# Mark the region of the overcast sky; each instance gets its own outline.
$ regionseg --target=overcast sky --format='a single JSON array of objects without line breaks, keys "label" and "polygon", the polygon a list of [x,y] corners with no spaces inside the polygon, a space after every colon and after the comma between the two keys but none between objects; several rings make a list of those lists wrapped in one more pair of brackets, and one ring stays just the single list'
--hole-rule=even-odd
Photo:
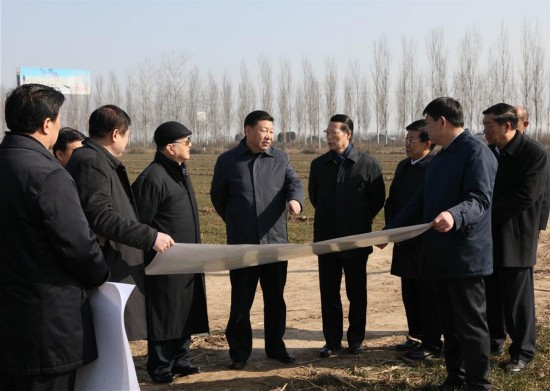
[{"label": "overcast sky", "polygon": [[326,57],[334,55],[339,71],[344,69],[350,60],[358,60],[367,67],[372,66],[372,47],[374,41],[384,35],[388,37],[394,60],[400,56],[400,43],[403,36],[415,38],[420,56],[424,56],[425,37],[435,28],[443,28],[449,53],[454,52],[459,41],[469,29],[478,28],[481,34],[484,51],[496,42],[502,23],[506,25],[510,34],[512,49],[517,48],[523,20],[533,25],[537,23],[546,48],[550,49],[550,0],[522,1],[477,0],[473,1],[415,1],[411,0],[359,1],[292,1],[288,0],[242,1],[231,0],[221,1],[169,1],[45,0],[39,1],[17,0],[1,0],[1,84],[10,88],[16,84],[16,68],[20,66],[84,69],[90,70],[93,77],[100,73],[106,76],[112,70],[124,80],[128,71],[147,58],[158,63],[162,55],[169,52],[188,54],[190,66],[197,65],[203,75],[210,71],[220,78],[224,71],[237,77],[241,59],[247,62],[251,71],[256,72],[258,56],[267,56],[275,62],[275,71],[280,57],[287,58],[295,69],[299,69],[302,57],[307,56],[321,75]]}]

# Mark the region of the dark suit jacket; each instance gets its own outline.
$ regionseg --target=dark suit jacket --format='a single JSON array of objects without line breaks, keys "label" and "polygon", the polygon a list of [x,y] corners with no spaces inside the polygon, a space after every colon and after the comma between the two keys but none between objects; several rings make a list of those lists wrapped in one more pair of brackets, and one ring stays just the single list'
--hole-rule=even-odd
[{"label": "dark suit jacket", "polygon": [[[373,219],[383,206],[385,198],[385,186],[380,165],[373,157],[353,147],[344,162],[339,166],[334,162],[330,152],[325,153],[312,161],[310,170],[309,185],[309,198],[315,209],[314,232],[314,241],[321,241],[340,237],[371,232]],[[327,258],[336,257],[345,258],[361,256],[368,256],[372,251],[372,247],[341,252],[322,257]]]},{"label": "dark suit jacket", "polygon": [[226,224],[227,244],[254,244],[287,243],[288,239],[287,230],[287,201],[296,200],[302,205],[304,200],[304,187],[289,161],[287,154],[277,148],[270,148],[265,152],[254,154],[246,147],[246,137],[234,148],[221,154],[217,160],[211,185],[211,201],[216,211]]},{"label": "dark suit jacket", "polygon": [[[184,178],[180,165],[157,152],[153,162],[140,174],[132,186],[135,196],[141,222],[169,235],[178,243],[200,243],[199,214],[191,179],[187,174]],[[209,332],[204,274],[180,274],[174,275],[145,276],[148,336],[151,340],[158,341],[177,339],[192,334]],[[157,253],[153,250],[145,253],[145,265],[149,264]]]},{"label": "dark suit jacket", "polygon": [[[536,262],[536,254],[542,201],[548,175],[547,152],[540,146],[517,131],[515,137],[503,148],[498,157],[498,169],[495,182],[492,208],[493,220],[494,264],[498,267],[526,267],[533,266]],[[496,147],[489,146],[494,152]]]},{"label": "dark suit jacket", "polygon": [[430,278],[453,278],[486,276],[492,274],[493,264],[493,254],[491,232],[491,202],[497,165],[496,159],[488,147],[466,129],[452,141],[446,148],[439,151],[428,166],[423,186],[413,198],[385,228],[392,228],[410,225],[420,221],[424,223],[431,222],[440,212],[449,211],[454,218],[454,225],[450,232],[440,233],[432,229],[423,234],[423,276]]},{"label": "dark suit jacket", "polygon": [[95,336],[91,310],[86,289],[101,285],[108,277],[109,273],[99,246],[82,210],[74,182],[53,156],[35,139],[22,133],[7,133],[0,147],[0,371],[0,375],[28,376],[61,374],[78,368],[94,360],[97,356]]},{"label": "dark suit jacket", "polygon": [[124,165],[103,147],[92,139],[85,139],[83,147],[75,150],[66,167],[76,182],[82,206],[91,227],[98,237],[111,272],[111,281],[137,285],[126,304],[125,325],[129,340],[138,340],[147,338],[145,312],[143,250],[150,250],[156,241],[157,231],[139,221],[134,199]]},{"label": "dark suit jacket", "polygon": [[[423,183],[426,169],[434,155],[432,152],[412,166],[410,157],[399,162],[392,182],[389,191],[389,195],[384,206],[386,224],[390,222],[397,214],[416,193]],[[422,236],[394,244],[391,270],[391,274],[406,278],[421,278],[422,262]]]}]

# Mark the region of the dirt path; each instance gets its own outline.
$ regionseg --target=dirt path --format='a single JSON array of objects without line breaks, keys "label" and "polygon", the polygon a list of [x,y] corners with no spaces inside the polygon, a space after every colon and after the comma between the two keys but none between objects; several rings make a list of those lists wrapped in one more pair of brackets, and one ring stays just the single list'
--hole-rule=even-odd
[{"label": "dirt path", "polygon": [[[146,342],[131,343],[141,389],[154,391],[169,390],[269,390],[282,388],[293,379],[306,376],[317,369],[355,366],[366,367],[391,362],[401,365],[396,352],[391,349],[392,345],[401,341],[406,333],[406,321],[400,294],[400,279],[389,274],[391,258],[391,245],[383,250],[375,249],[368,262],[368,305],[366,351],[358,356],[341,355],[328,359],[320,360],[317,353],[324,343],[321,328],[320,300],[316,259],[302,259],[289,262],[289,270],[285,294],[287,306],[287,329],[285,340],[288,350],[298,359],[295,365],[284,365],[266,358],[263,348],[263,308],[261,294],[259,287],[251,315],[254,336],[252,357],[243,371],[226,370],[225,366],[229,361],[227,346],[223,333],[229,315],[230,289],[228,273],[209,274],[206,278],[211,335],[207,337],[195,337],[193,345],[193,363],[202,367],[202,374],[177,379],[172,385],[159,385],[151,383],[145,370],[146,352]],[[539,260],[535,274],[535,288],[538,322],[550,320],[550,234],[544,232],[539,244]],[[345,299],[345,290],[341,295]]]}]

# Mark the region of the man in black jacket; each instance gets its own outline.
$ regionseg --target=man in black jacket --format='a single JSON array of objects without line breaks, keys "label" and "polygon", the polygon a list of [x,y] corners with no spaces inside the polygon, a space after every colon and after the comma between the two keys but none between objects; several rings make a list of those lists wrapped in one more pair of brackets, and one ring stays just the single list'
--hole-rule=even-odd
[{"label": "man in black jacket", "polygon": [[[401,277],[402,296],[408,324],[408,336],[404,342],[396,346],[397,350],[406,351],[404,358],[412,360],[422,360],[439,354],[442,346],[441,337],[441,328],[437,313],[437,307],[434,281],[422,276],[422,238],[418,237],[409,240],[394,244],[391,270],[391,274]],[[405,144],[407,158],[398,163],[384,208],[387,225],[415,194],[423,184],[426,168],[433,157],[432,151],[434,147],[425,128],[427,123],[422,119],[413,122],[406,127],[407,133]]]},{"label": "man in black jacket", "polygon": [[[541,146],[517,131],[518,118],[514,107],[502,102],[483,111],[484,134],[491,148],[498,160],[498,169],[495,181],[492,210],[494,261],[494,273],[487,280],[487,312],[493,350],[500,350],[507,332],[512,341],[509,348],[510,360],[505,366],[506,372],[521,372],[533,359],[535,352],[535,320],[533,268],[536,262],[536,256],[542,201],[548,175],[547,153]],[[504,318],[505,330],[502,328]]]},{"label": "man in black jacket", "polygon": [[486,318],[485,277],[492,273],[493,259],[491,232],[491,203],[497,166],[495,157],[484,143],[464,128],[464,116],[461,104],[455,99],[448,97],[440,97],[429,103],[424,110],[426,126],[431,142],[442,147],[427,167],[423,185],[390,223],[385,226],[389,229],[414,224],[419,221],[423,223],[432,222],[434,228],[423,233],[422,275],[435,280],[439,316],[443,330],[445,345],[444,351],[447,377],[438,389],[464,388],[470,390],[489,390],[490,353],[489,332]]},{"label": "man in black jacket", "polygon": [[[170,383],[176,374],[184,376],[198,373],[201,369],[190,364],[190,352],[191,334],[208,333],[208,322],[204,274],[181,274],[179,275],[145,276],[148,335],[148,355],[147,370],[154,382]],[[138,177],[132,186],[141,222],[168,234],[178,243],[200,243],[199,213],[191,180],[185,162],[190,159],[191,141],[191,131],[180,123],[171,121],[162,124],[155,130],[154,139],[157,149],[154,160]],[[153,250],[145,253],[145,265],[149,264],[157,253]]]},{"label": "man in black jacket", "polygon": [[[381,169],[377,161],[366,153],[361,152],[351,144],[353,133],[353,123],[350,117],[341,114],[331,117],[326,133],[329,151],[312,161],[309,179],[309,198],[315,209],[314,232],[314,242],[352,235],[371,232],[373,219],[383,206],[385,198],[385,187]],[[372,246],[364,249],[351,250],[324,255],[318,257],[323,329],[326,344],[319,352],[320,357],[326,358],[332,355],[341,348],[341,341],[343,337],[343,312],[340,294],[342,270],[345,274],[346,291],[349,302],[349,327],[347,332],[348,354],[359,354],[365,337],[367,301],[367,286],[366,267],[368,256],[372,251]]]},{"label": "man in black jacket", "polygon": [[[287,243],[287,209],[293,215],[301,212],[304,199],[304,191],[303,186],[284,152],[271,146],[273,138],[273,117],[265,111],[254,111],[247,115],[244,122],[245,138],[234,148],[220,155],[215,166],[211,187],[211,200],[214,207],[226,225],[227,244],[250,244]],[[288,354],[283,338],[286,328],[286,305],[284,299],[284,289],[287,273],[287,261],[230,270],[230,279],[232,288],[230,318],[227,325],[226,332],[231,360],[230,369],[243,369],[252,351],[252,332],[250,320],[250,310],[253,303],[258,280],[262,288],[264,304],[265,350],[267,356],[284,363],[291,363],[295,361],[294,357]]]},{"label": "man in black jacket", "polygon": [[65,96],[52,88],[37,84],[26,84],[10,92],[5,103],[5,118],[9,130],[0,146],[0,260],[0,390],[74,390],[76,369],[98,358],[91,310],[86,290],[100,285],[108,279],[109,272],[100,248],[81,208],[74,181],[48,150],[56,142],[61,122],[60,110]]},{"label": "man in black jacket", "polygon": [[162,252],[174,244],[171,237],[139,222],[136,206],[125,167],[118,159],[122,154],[129,141],[131,120],[128,115],[119,107],[112,105],[106,105],[97,109],[91,114],[89,122],[89,138],[84,141],[83,146],[74,151],[66,167],[76,182],[81,204],[92,229],[97,235],[111,273],[111,281],[137,285],[127,303],[125,311],[125,329],[129,340],[141,340],[147,337],[145,312],[143,251],[153,250]]}]

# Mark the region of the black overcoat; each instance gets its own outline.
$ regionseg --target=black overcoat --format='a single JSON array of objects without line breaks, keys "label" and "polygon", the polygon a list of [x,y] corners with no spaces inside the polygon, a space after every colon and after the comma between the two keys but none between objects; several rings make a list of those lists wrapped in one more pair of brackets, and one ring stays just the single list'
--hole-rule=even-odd
[{"label": "black overcoat", "polygon": [[[153,162],[140,174],[132,186],[138,209],[141,222],[169,235],[178,243],[200,243],[200,232],[198,208],[190,177],[182,173],[182,166],[157,152]],[[209,332],[204,274],[182,274],[174,275],[145,276],[148,331],[148,338],[157,341],[177,339],[193,334]],[[149,264],[157,253],[153,250],[145,253],[145,265]]]},{"label": "black overcoat", "polygon": [[108,269],[94,235],[81,208],[74,182],[53,156],[36,139],[24,134],[14,132],[6,134],[0,148],[0,370],[0,375],[30,376],[59,374],[70,371],[92,361],[97,357],[97,353],[92,315],[86,289],[98,286],[108,278]]},{"label": "black overcoat", "polygon": [[[314,242],[341,237],[371,232],[373,219],[383,206],[385,198],[385,186],[380,165],[373,157],[353,147],[345,160],[340,166],[335,163],[330,152],[328,152],[313,160],[311,164],[308,190],[310,201],[315,208],[314,231]],[[366,248],[339,252],[334,255],[326,255],[325,258],[336,256],[341,259],[364,256],[368,256],[373,251],[371,246]]]},{"label": "black overcoat", "polygon": [[[384,206],[386,224],[388,224],[415,194],[422,185],[424,181],[424,175],[428,164],[433,157],[432,152],[413,165],[410,158],[404,159],[398,163],[393,180],[390,186],[389,194]],[[391,274],[405,278],[421,278],[422,262],[422,237],[421,236],[394,244],[391,269]]]},{"label": "black overcoat", "polygon": [[145,310],[143,250],[151,250],[157,237],[157,230],[139,222],[134,200],[125,166],[100,144],[91,139],[85,139],[83,147],[75,150],[66,167],[75,180],[83,209],[93,230],[99,238],[107,263],[111,272],[111,281],[137,285],[127,303],[125,313],[125,324],[128,340],[145,339],[147,335]]},{"label": "black overcoat", "polygon": [[[495,267],[532,267],[536,262],[536,256],[541,209],[548,175],[547,153],[540,145],[517,132],[511,141],[503,148],[498,157],[498,168],[495,181],[492,211],[494,262]],[[495,151],[495,146],[490,146],[491,150]]]}]

